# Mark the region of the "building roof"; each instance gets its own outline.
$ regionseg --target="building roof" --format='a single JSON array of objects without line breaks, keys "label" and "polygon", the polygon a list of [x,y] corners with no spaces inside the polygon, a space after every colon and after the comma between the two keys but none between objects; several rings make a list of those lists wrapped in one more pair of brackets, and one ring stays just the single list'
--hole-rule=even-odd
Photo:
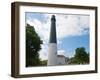
[{"label": "building roof", "polygon": [[66,57],[63,55],[56,55],[59,57]]}]

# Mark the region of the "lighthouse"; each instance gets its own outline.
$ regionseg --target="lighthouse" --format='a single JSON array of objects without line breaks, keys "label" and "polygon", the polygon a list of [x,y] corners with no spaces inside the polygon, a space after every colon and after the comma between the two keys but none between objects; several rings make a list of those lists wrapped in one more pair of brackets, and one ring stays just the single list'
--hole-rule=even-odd
[{"label": "lighthouse", "polygon": [[56,20],[55,15],[52,15],[51,20],[51,26],[50,33],[49,46],[48,59],[48,66],[53,66],[57,65],[57,44],[56,31]]}]

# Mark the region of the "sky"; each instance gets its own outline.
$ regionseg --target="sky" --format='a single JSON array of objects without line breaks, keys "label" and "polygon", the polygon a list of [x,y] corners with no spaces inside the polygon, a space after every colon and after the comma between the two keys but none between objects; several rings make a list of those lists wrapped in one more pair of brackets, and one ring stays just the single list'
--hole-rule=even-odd
[{"label": "sky", "polygon": [[44,60],[48,59],[48,50],[50,34],[51,20],[51,16],[54,15],[56,16],[56,26],[57,42],[57,54],[66,56],[67,57],[73,57],[75,53],[75,49],[79,47],[85,47],[86,51],[89,52],[89,37],[90,33],[89,35],[90,27],[89,29],[90,25],[90,17],[89,15],[69,14],[60,14],[44,13],[38,13],[30,12],[26,12],[25,15],[26,21],[26,25],[27,23],[30,24],[32,26],[34,26],[35,30],[40,37],[40,38],[43,42],[43,44],[41,46],[42,49],[39,51],[40,57],[43,61]]}]

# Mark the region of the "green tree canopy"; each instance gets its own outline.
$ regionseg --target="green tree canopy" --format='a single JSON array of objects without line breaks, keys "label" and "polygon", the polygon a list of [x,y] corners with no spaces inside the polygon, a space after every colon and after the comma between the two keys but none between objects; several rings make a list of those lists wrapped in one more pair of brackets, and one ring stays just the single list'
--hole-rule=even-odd
[{"label": "green tree canopy", "polygon": [[80,47],[75,49],[75,53],[74,57],[70,58],[69,63],[70,64],[88,64],[89,62],[89,53],[87,53],[84,47]]},{"label": "green tree canopy", "polygon": [[40,44],[41,45],[42,44],[42,40],[40,40],[40,38],[36,32],[34,28],[34,26],[30,26],[28,23],[26,26],[26,67],[35,66],[40,65],[39,53],[38,53],[41,48]]},{"label": "green tree canopy", "polygon": [[74,56],[76,63],[83,64],[89,63],[89,53],[87,53],[84,47],[79,47],[81,48],[77,48],[75,51],[75,58]]}]

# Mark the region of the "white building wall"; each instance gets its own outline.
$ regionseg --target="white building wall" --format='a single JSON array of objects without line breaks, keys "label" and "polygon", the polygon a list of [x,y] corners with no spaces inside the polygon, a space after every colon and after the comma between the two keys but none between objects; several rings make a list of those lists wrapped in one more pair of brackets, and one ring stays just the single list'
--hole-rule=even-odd
[{"label": "white building wall", "polygon": [[65,59],[65,57],[57,56],[57,61],[58,65],[62,65],[66,64]]}]

